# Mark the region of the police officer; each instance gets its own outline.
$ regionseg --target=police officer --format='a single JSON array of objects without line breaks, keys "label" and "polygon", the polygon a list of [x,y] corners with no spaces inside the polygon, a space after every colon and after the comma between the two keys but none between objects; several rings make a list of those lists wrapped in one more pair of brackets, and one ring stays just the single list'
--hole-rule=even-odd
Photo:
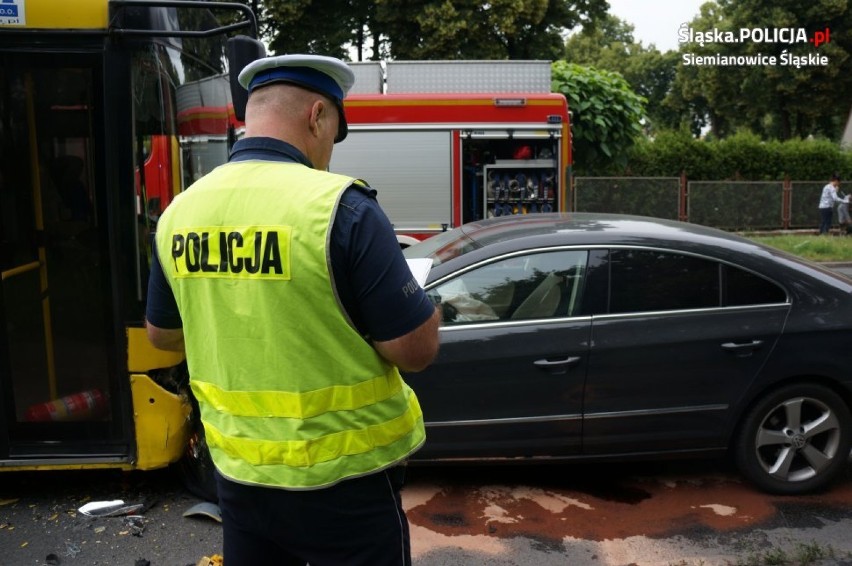
[{"label": "police officer", "polygon": [[340,60],[322,56],[286,55],[255,60],[240,73],[239,82],[249,91],[245,137],[235,144],[228,164],[220,166],[173,200],[158,223],[146,314],[149,339],[159,348],[185,350],[193,393],[197,398],[209,448],[216,467],[224,536],[224,559],[227,566],[286,565],[410,565],[408,525],[400,501],[401,465],[425,440],[423,418],[415,395],[398,373],[425,369],[437,353],[439,315],[420,287],[412,294],[412,277],[389,223],[366,182],[327,172],[333,145],[348,135],[342,100],[354,82],[353,72]]}]

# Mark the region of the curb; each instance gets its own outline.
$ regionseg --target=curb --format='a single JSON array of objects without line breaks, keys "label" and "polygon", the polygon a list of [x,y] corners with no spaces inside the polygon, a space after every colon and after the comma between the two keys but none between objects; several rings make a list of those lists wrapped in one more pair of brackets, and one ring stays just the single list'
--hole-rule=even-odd
[{"label": "curb", "polygon": [[852,268],[852,261],[842,261],[836,262],[829,261],[825,262],[816,262],[828,268]]}]

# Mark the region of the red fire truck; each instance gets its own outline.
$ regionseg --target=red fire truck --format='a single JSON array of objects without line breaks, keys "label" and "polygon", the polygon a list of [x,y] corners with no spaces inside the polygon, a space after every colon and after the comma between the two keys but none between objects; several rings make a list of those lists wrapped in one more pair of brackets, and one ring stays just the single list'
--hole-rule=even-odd
[{"label": "red fire truck", "polygon": [[565,96],[551,92],[550,62],[544,61],[394,61],[351,64],[357,80],[345,103],[350,135],[334,149],[330,170],[362,178],[378,191],[378,200],[393,223],[401,245],[406,246],[441,231],[484,217],[564,210],[571,165],[570,121]]}]

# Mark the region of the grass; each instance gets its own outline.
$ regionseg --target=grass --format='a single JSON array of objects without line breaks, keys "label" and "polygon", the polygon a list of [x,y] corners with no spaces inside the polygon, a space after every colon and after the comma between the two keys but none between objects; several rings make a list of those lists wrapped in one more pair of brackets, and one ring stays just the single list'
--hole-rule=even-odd
[{"label": "grass", "polygon": [[812,261],[831,262],[839,262],[852,261],[852,236],[843,236],[831,235],[821,236],[813,234],[750,235],[745,233],[746,237],[763,244],[777,248]]}]

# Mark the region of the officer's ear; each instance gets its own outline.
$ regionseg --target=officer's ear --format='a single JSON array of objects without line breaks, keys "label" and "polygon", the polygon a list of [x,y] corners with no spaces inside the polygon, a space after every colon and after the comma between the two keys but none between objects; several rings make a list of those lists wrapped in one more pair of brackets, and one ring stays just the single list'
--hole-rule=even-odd
[{"label": "officer's ear", "polygon": [[320,99],[316,99],[312,104],[310,112],[309,125],[311,133],[318,138],[322,127],[326,125],[328,106]]},{"label": "officer's ear", "polygon": [[311,106],[311,117],[310,122],[311,132],[314,136],[319,137],[325,134],[327,130],[333,130],[332,140],[337,137],[337,123],[335,119],[337,115],[337,109],[327,101],[322,99],[317,99]]}]

